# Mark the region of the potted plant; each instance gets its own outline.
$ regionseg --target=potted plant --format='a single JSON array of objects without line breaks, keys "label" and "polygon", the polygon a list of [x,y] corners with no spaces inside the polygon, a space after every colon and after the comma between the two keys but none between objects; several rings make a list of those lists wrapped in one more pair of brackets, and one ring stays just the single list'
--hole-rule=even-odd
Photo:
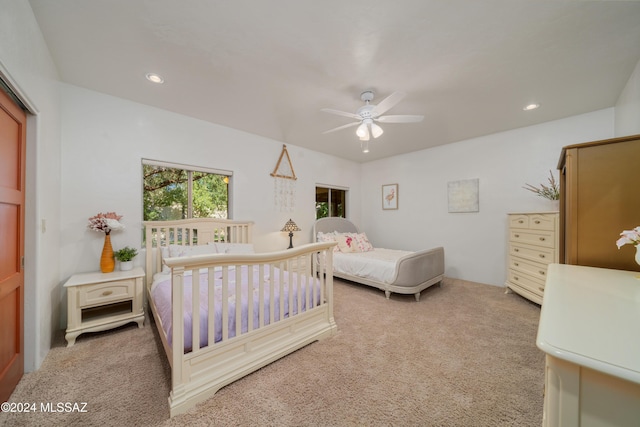
[{"label": "potted plant", "polygon": [[114,252],[115,257],[120,263],[120,270],[124,271],[133,269],[133,258],[138,254],[137,249],[127,246],[126,246],[119,250]]}]

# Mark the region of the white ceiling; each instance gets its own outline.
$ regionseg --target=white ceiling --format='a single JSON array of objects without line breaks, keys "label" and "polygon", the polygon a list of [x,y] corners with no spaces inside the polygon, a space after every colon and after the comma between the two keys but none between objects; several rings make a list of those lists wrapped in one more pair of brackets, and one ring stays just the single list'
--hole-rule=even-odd
[{"label": "white ceiling", "polygon": [[[483,0],[143,0],[29,0],[64,82],[359,162],[368,161],[614,106],[640,57],[640,1]],[[351,122],[349,118],[320,112],[322,107],[354,112],[361,106],[360,93],[368,88],[376,92],[374,104],[397,90],[408,94],[389,114],[424,114],[422,123],[381,124],[386,133],[371,143],[371,152],[363,155],[354,128],[322,135],[323,131]],[[160,86],[144,80],[148,72],[160,73],[166,81]],[[532,101],[543,105],[538,110],[526,112],[521,108]]]}]

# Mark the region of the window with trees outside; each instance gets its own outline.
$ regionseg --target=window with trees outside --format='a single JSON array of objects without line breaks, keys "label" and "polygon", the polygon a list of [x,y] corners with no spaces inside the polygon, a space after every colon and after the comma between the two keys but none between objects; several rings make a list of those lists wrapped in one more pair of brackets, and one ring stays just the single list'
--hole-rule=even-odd
[{"label": "window with trees outside", "polygon": [[229,218],[229,184],[231,177],[231,172],[168,163],[148,160],[143,160],[142,164],[143,174],[143,221],[157,221],[193,218]]},{"label": "window with trees outside", "polygon": [[339,217],[346,218],[346,195],[347,191],[343,189],[316,186],[316,219],[328,217]]}]

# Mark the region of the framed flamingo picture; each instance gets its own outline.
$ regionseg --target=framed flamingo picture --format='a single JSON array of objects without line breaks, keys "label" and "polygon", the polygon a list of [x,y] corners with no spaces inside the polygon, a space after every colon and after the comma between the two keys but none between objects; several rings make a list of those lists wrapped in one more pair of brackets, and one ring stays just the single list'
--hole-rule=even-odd
[{"label": "framed flamingo picture", "polygon": [[382,204],[383,210],[398,209],[398,184],[388,184],[382,186]]}]

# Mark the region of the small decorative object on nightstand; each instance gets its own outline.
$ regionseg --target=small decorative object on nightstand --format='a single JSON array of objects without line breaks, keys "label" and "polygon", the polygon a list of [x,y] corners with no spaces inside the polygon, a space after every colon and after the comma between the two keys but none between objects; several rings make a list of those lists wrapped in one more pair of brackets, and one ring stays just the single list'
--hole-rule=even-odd
[{"label": "small decorative object on nightstand", "polygon": [[133,258],[138,255],[137,249],[128,246],[124,246],[126,247],[114,252],[115,259],[120,262],[120,271],[126,271],[133,269]]},{"label": "small decorative object on nightstand", "polygon": [[293,248],[292,239],[294,230],[295,231],[301,231],[301,230],[291,218],[290,220],[286,222],[285,226],[283,227],[281,231],[285,232],[289,232],[290,243],[288,248],[286,249],[290,249]]},{"label": "small decorative object on nightstand", "polygon": [[67,328],[65,338],[68,343],[68,347],[73,346],[77,337],[82,333],[103,331],[121,326],[131,322],[136,322],[140,328],[143,326],[145,317],[143,307],[143,284],[144,272],[140,267],[127,271],[119,271],[111,273],[88,273],[72,275],[64,285],[67,290],[68,310]]}]

